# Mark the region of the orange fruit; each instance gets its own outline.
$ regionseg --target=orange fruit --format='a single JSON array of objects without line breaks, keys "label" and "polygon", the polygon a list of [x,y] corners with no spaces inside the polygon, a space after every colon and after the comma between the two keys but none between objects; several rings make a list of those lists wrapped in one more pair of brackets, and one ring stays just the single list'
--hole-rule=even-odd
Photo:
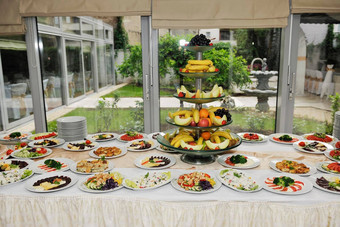
[{"label": "orange fruit", "polygon": [[216,119],[221,119],[221,117],[219,116],[215,116]]},{"label": "orange fruit", "polygon": [[202,108],[199,112],[200,118],[208,118],[209,114],[208,110],[204,108]]},{"label": "orange fruit", "polygon": [[204,140],[209,140],[211,136],[211,133],[207,131],[208,132],[204,132],[200,135],[202,136]]}]

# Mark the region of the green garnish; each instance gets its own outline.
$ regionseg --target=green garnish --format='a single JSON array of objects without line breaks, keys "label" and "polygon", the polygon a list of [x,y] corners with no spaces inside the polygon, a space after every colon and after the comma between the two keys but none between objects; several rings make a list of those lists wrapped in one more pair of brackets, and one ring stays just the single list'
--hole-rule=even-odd
[{"label": "green garnish", "polygon": [[320,138],[324,138],[322,139],[326,138],[326,134],[324,133],[314,133],[313,135]]},{"label": "green garnish", "polygon": [[21,177],[21,179],[24,179],[32,174],[32,170],[27,169],[27,171],[26,169]]},{"label": "green garnish", "polygon": [[149,174],[149,171],[144,177],[144,178],[148,178]]},{"label": "green garnish", "polygon": [[278,177],[274,179],[273,183],[279,186],[286,187],[288,187],[294,184],[295,183],[294,179],[293,179],[289,177],[284,176],[282,177]]},{"label": "green garnish", "polygon": [[138,133],[139,132],[133,131],[127,131],[126,134],[131,137],[136,136]]},{"label": "green garnish", "polygon": [[62,166],[63,165],[59,162],[52,159],[47,159],[44,163],[45,165],[51,168],[56,168],[54,169],[60,170]]},{"label": "green garnish", "polygon": [[235,155],[231,157],[230,160],[232,163],[237,164],[243,164],[247,162],[247,158],[246,160],[245,156],[241,155]]},{"label": "green garnish", "polygon": [[279,137],[279,140],[284,141],[291,141],[293,138],[291,136],[287,135],[283,135]]},{"label": "green garnish", "polygon": [[14,132],[10,134],[9,137],[12,138],[17,138],[21,136],[21,133],[19,132]]},{"label": "green garnish", "polygon": [[241,176],[241,175],[235,172],[233,173],[235,177],[240,178]]},{"label": "green garnish", "polygon": [[101,133],[98,137],[98,139],[104,139],[104,135],[102,134]]}]

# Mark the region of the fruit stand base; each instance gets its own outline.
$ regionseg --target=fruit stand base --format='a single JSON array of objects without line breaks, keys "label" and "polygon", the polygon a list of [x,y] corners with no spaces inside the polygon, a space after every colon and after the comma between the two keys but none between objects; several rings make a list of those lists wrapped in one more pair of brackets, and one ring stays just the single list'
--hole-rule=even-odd
[{"label": "fruit stand base", "polygon": [[185,154],[181,156],[181,160],[186,163],[197,165],[202,165],[209,164],[215,162],[215,158],[216,159],[214,155],[207,156],[203,156],[191,155]]}]

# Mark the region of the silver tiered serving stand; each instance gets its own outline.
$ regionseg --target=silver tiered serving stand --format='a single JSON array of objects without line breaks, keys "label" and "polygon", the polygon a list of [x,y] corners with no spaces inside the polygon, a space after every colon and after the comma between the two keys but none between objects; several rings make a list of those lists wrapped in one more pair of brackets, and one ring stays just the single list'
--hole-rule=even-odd
[{"label": "silver tiered serving stand", "polygon": [[[171,134],[175,131],[173,129],[165,131],[163,135],[158,135],[157,139],[160,144],[178,152],[183,153],[181,160],[186,163],[198,165],[214,163],[215,159],[215,155],[219,154],[224,153],[238,146],[242,143],[241,137],[236,134],[232,133],[231,134],[234,138],[238,138],[240,140],[234,146],[228,147],[224,149],[212,150],[190,150],[179,148],[174,147],[170,145],[169,141],[164,138],[164,134],[168,133]],[[184,76],[190,77],[195,79],[196,90],[198,89],[202,91],[202,79],[210,77],[218,74],[218,72],[211,72],[191,73],[179,72]],[[176,94],[173,95],[180,100],[191,103],[195,103],[195,108],[199,110],[202,108],[202,103],[209,103],[218,100],[223,99],[224,95],[214,98],[188,98],[180,97]],[[180,127],[188,128],[195,130],[195,134],[198,140],[200,136],[202,130],[204,130],[216,128],[223,127],[232,123],[232,121],[228,121],[227,124],[220,126],[200,127],[196,126],[186,126],[176,125],[172,119],[168,118],[165,120],[170,124]],[[185,46],[186,49],[195,53],[197,60],[203,60],[203,52],[210,50],[214,47],[211,46]]]}]

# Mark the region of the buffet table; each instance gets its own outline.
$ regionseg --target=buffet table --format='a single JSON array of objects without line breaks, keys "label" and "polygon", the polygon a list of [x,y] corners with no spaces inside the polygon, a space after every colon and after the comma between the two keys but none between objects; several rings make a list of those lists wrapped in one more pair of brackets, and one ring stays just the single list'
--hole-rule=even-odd
[{"label": "buffet table", "polygon": [[[340,208],[340,195],[325,192],[315,188],[307,194],[293,196],[274,194],[263,189],[254,193],[241,193],[223,186],[215,192],[204,194],[189,194],[176,190],[169,184],[156,189],[145,191],[134,191],[124,188],[113,192],[100,194],[92,194],[84,192],[78,189],[78,184],[70,188],[52,193],[35,193],[25,190],[25,182],[1,187],[0,192],[0,226],[131,226],[248,226],[339,226],[340,218],[337,212]],[[271,159],[286,158],[314,163],[328,160],[325,156],[308,154],[297,151],[290,145],[282,145],[269,141],[261,144],[251,144],[243,143],[238,147],[230,152],[240,153],[257,157],[261,160],[261,164],[257,168],[242,171],[258,180],[276,172],[270,169],[268,164]],[[124,156],[110,160],[115,166],[115,170],[129,177],[146,173],[146,170],[136,168],[133,163],[136,158],[147,153],[154,153],[165,154],[156,150],[145,152],[129,152]],[[215,177],[219,170],[225,168],[216,162],[208,165],[196,166],[184,163],[180,159],[180,154],[170,154],[176,157],[177,163],[169,169],[173,177],[177,177],[185,172],[192,172],[198,170],[202,170]],[[91,158],[87,152],[74,152],[66,151],[61,148],[54,148],[52,154],[47,158],[54,157],[70,158],[75,161]],[[100,143],[101,146],[113,145],[120,146],[125,145],[115,140],[111,142]],[[77,175],[80,181],[84,181],[89,175]]]}]

